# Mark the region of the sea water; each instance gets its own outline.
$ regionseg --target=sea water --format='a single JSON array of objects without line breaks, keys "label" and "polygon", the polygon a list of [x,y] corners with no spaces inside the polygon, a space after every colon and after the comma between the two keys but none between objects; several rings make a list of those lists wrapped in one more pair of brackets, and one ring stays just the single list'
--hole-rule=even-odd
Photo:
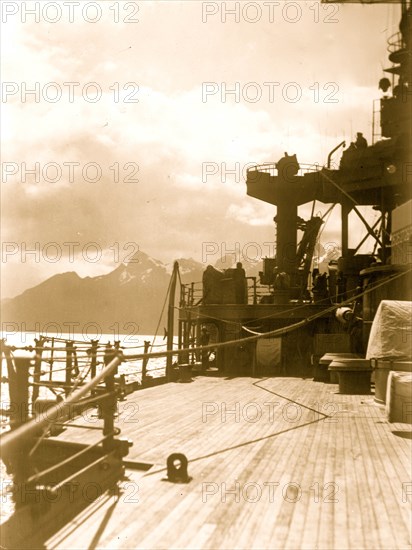
[{"label": "sea water", "polygon": [[[120,348],[126,360],[118,367],[118,374],[124,374],[126,378],[126,383],[141,382],[143,359],[132,359],[131,356],[144,353],[145,347],[145,342],[150,343],[148,350],[152,353],[166,351],[167,343],[163,336],[145,335],[124,335],[102,334],[90,336],[78,333],[50,333],[41,335],[50,339],[44,345],[48,350],[43,352],[43,361],[41,371],[50,371],[50,366],[52,338],[54,338],[53,367],[52,379],[63,383],[65,379],[65,370],[66,352],[64,348],[65,344],[64,340],[75,341],[74,345],[78,350],[79,364],[85,363],[86,369],[86,350],[90,349],[92,340],[97,338],[100,346],[98,359],[99,363],[97,371],[103,366],[103,359],[104,347],[109,343],[113,346],[115,341],[119,342]],[[7,333],[3,332],[0,336],[4,339],[5,345],[17,347],[15,354],[21,353],[25,347],[36,346],[35,339],[40,338],[40,334],[23,332]],[[165,376],[166,357],[155,357],[148,360],[146,370],[147,374],[154,378]],[[9,399],[7,383],[0,383],[0,394],[1,408],[7,408]],[[3,355],[1,366],[1,376],[7,376],[7,368],[6,361]],[[50,398],[50,391],[41,388],[40,397],[45,398]],[[1,417],[1,429],[4,430],[7,426],[7,418]],[[47,375],[43,376],[42,380],[47,379]],[[174,342],[174,348],[178,343]]]},{"label": "sea water", "polygon": [[[55,360],[61,359],[64,346],[63,340],[74,341],[79,350],[83,352],[90,346],[93,340],[98,340],[100,346],[104,346],[109,343],[113,346],[115,342],[118,342],[126,360],[119,369],[120,374],[134,373],[138,375],[141,375],[142,360],[126,359],[132,355],[144,353],[145,342],[149,342],[149,353],[160,352],[165,351],[167,346],[166,340],[163,336],[128,334],[121,334],[115,335],[112,333],[91,335],[79,333],[53,333],[41,334],[49,339],[44,345],[50,349],[52,338],[56,347]],[[1,338],[5,340],[6,345],[18,348],[23,348],[31,346],[35,346],[35,339],[39,338],[40,334],[33,332],[1,332]],[[151,376],[162,376],[166,363],[166,357],[157,357],[149,360],[147,366],[147,372],[151,371]],[[176,340],[173,347],[177,347]],[[100,347],[99,351],[103,351]]]}]

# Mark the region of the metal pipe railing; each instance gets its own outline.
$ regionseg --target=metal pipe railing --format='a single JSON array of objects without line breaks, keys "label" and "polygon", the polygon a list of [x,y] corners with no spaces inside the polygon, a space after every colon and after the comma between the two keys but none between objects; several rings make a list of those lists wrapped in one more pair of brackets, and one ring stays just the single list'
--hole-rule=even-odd
[{"label": "metal pipe railing", "polygon": [[[278,171],[276,165],[279,163],[275,162],[269,163],[269,162],[247,168],[247,174],[255,172],[266,172],[272,175],[277,175]],[[317,164],[309,164],[299,163],[299,169],[298,174],[303,175],[309,172],[316,172],[321,170],[323,168]]]},{"label": "metal pipe railing", "polygon": [[53,423],[53,418],[58,419],[60,421],[68,419],[73,410],[71,407],[81,398],[85,396],[103,380],[115,372],[124,359],[120,353],[118,356],[114,357],[108,365],[90,381],[73,394],[67,396],[65,400],[53,406],[42,414],[17,428],[3,435],[1,439],[2,443],[1,447],[4,454],[10,453],[19,442],[21,440],[25,438],[29,439],[35,437],[44,428]]},{"label": "metal pipe railing", "polygon": [[345,140],[340,143],[334,148],[332,149],[328,155],[327,160],[327,168],[330,169],[331,165],[331,160],[334,153],[335,152],[341,147],[346,147],[346,142]]}]

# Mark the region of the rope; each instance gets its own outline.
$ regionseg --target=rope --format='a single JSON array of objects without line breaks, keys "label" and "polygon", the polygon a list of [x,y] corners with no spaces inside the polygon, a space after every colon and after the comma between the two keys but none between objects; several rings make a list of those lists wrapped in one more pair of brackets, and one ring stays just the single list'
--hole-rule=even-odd
[{"label": "rope", "polygon": [[[283,309],[282,311],[259,317],[253,320],[253,324],[254,322],[272,318],[275,319],[279,317],[283,316],[288,313],[292,314],[298,311],[306,309],[318,305],[324,305],[331,302],[329,297],[319,301],[315,303],[317,304],[309,303],[310,304],[305,303],[298,306],[295,306],[288,309]],[[238,325],[238,322],[234,321],[230,321],[217,317],[210,315],[202,314],[202,316],[207,318],[225,323],[231,325]],[[350,303],[356,299],[363,296],[363,293],[360,294],[343,302],[339,302],[335,307],[340,307],[345,303]],[[382,284],[385,284],[394,278],[393,276],[390,276],[381,281]],[[336,295],[337,298],[344,296],[347,292],[343,292]],[[399,277],[411,271],[409,270],[405,272],[395,276],[395,278],[399,276]]]},{"label": "rope", "polygon": [[[265,333],[262,335],[256,335],[239,340],[234,340],[226,342],[219,342],[212,344],[190,348],[183,348],[175,350],[128,355],[127,358],[123,356],[122,361],[126,360],[131,361],[141,359],[171,356],[190,351],[212,350],[217,348],[228,347],[244,342],[251,342],[260,338],[276,336],[282,335],[297,329],[333,311],[342,306],[350,304],[378,288],[387,284],[392,281],[411,273],[412,268],[396,275],[389,276],[378,283],[369,287],[357,295],[351,298],[329,307],[303,320],[288,326]],[[286,313],[292,313],[305,308],[311,307],[313,304],[303,304],[303,305],[267,315],[254,319],[254,322],[277,317]],[[205,317],[216,320],[225,321],[221,319],[208,315],[202,315]],[[229,323],[236,324],[234,321]]]},{"label": "rope", "polygon": [[[273,433],[268,435],[253,439],[231,446],[209,453],[205,455],[196,457],[191,459],[190,462],[200,461],[209,458],[237,449],[267,440],[282,434],[302,428],[306,427],[312,424],[326,420],[332,416],[302,404],[290,398],[289,398],[258,385],[259,382],[263,382],[269,378],[267,378],[257,382],[255,382],[251,385],[268,392],[280,398],[295,404],[310,411],[323,416],[323,418],[318,418],[314,420]],[[157,470],[151,470],[145,477],[165,471],[167,468],[162,468]]]},{"label": "rope", "polygon": [[[164,301],[160,315],[159,319],[154,336],[152,342],[150,346],[150,350],[152,350],[154,345],[155,340],[157,336],[161,321],[162,321],[163,316],[167,301],[170,292],[172,280],[172,276],[169,280],[169,284],[168,287]],[[178,272],[179,274],[179,269]]]},{"label": "rope", "polygon": [[[202,346],[188,348],[184,348],[158,352],[153,352],[121,356],[120,362],[154,358],[171,356],[190,351],[194,352],[205,350],[213,350],[219,348],[234,346],[244,342],[250,342],[255,341],[260,338],[278,336],[288,333],[310,323],[318,318],[332,312],[338,308],[352,303],[359,299],[363,296],[387,284],[391,281],[396,280],[412,272],[412,268],[396,275],[389,276],[378,283],[369,287],[360,293],[351,298],[329,307],[303,320],[285,327],[267,332],[261,335],[256,335],[239,340],[235,340],[224,342],[219,342]],[[293,313],[300,309],[311,307],[313,304],[304,304],[301,306],[295,307],[285,310],[256,318],[253,322],[260,321],[266,319],[275,318],[288,312]],[[205,317],[216,320],[225,321],[221,319],[208,315],[202,315]],[[229,323],[236,324],[234,321]],[[98,376],[100,377],[103,371]]]},{"label": "rope", "polygon": [[317,242],[319,242],[321,236],[326,226],[329,221],[331,215],[335,206],[336,206],[336,203],[330,207],[322,217],[322,221],[323,220],[328,216],[327,220],[325,221],[323,226],[321,227],[318,235]]},{"label": "rope", "polygon": [[[290,332],[308,324],[319,318],[324,316],[345,305],[350,304],[376,289],[387,284],[389,282],[404,276],[412,271],[410,267],[408,270],[397,275],[388,277],[377,284],[373,285],[351,298],[341,302],[319,312],[297,323],[282,328],[269,331],[263,335],[256,335],[238,340],[234,340],[225,342],[219,342],[207,345],[190,348],[165,351],[148,354],[141,354],[134,356],[130,357],[136,359],[155,357],[172,356],[189,351],[193,352],[210,350],[237,345],[241,345],[246,342],[253,342],[261,338],[279,336]],[[275,315],[268,315],[254,321],[272,317]]]}]

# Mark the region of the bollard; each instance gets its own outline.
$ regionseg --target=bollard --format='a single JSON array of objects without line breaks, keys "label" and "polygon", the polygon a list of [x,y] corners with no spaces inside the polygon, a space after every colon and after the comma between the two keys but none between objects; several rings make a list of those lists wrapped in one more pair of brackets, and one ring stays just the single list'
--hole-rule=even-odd
[{"label": "bollard", "polygon": [[176,381],[179,383],[189,383],[193,381],[191,377],[191,365],[187,364],[183,364],[179,365],[179,379]]},{"label": "bollard", "polygon": [[180,453],[172,453],[167,459],[167,478],[163,480],[175,483],[189,483],[192,478],[188,474],[188,459],[184,454]]}]

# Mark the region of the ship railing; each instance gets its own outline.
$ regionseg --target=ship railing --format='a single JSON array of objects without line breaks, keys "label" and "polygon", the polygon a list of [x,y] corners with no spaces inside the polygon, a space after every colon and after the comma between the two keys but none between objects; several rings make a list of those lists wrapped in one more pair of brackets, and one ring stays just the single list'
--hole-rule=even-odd
[{"label": "ship railing", "polygon": [[[120,351],[95,377],[80,387],[74,389],[63,399],[56,399],[53,405],[46,406],[42,409],[36,410],[34,414],[30,414],[29,397],[29,389],[30,367],[35,358],[29,356],[19,357],[15,356],[11,360],[12,366],[8,360],[9,376],[14,378],[10,381],[11,415],[11,430],[2,435],[2,454],[7,456],[19,439],[38,437],[40,433],[43,440],[47,432],[42,429],[48,428],[52,425],[61,425],[75,417],[78,413],[94,407],[99,404],[102,409],[106,409],[108,404],[108,398],[111,405],[116,395],[114,380],[115,375],[120,364],[124,360]],[[93,393],[103,381],[105,385],[106,393]],[[102,430],[108,432],[107,426]],[[103,418],[108,414],[101,413]],[[35,476],[37,480],[41,474]]]},{"label": "ship railing", "polygon": [[[124,353],[125,360],[115,378],[116,387],[120,395],[124,396],[141,386],[152,384],[154,378],[166,378],[166,366],[165,361],[158,360],[149,362],[148,352],[154,348],[164,348],[165,344],[155,344],[147,340],[141,345],[120,345],[120,341],[101,343],[97,340],[85,341],[67,340],[57,337],[41,335],[34,339],[35,346],[15,346],[7,345],[6,339],[1,340],[0,357],[0,377],[3,384],[13,385],[13,353],[22,351],[33,352],[34,356],[28,372],[29,402],[29,414],[35,414],[37,408],[51,405],[56,400],[69,395],[75,389],[84,385],[106,366],[118,352]],[[139,360],[129,360],[129,355],[142,351],[145,356]],[[1,412],[3,416],[7,417],[11,415],[11,411],[3,406]]]},{"label": "ship railing", "polygon": [[[149,351],[149,346],[145,345],[142,353],[133,353],[127,356],[118,348],[112,350],[110,358],[107,353],[102,367],[91,380],[83,381],[77,385],[71,384],[69,389],[63,382],[64,396],[60,395],[53,402],[41,403],[43,407],[38,409],[30,406],[30,388],[38,387],[38,383],[30,383],[30,378],[35,378],[44,374],[36,369],[39,358],[39,353],[51,348],[39,345],[22,347],[6,346],[3,339],[1,349],[6,359],[10,396],[10,408],[7,414],[10,418],[10,431],[2,434],[2,458],[9,462],[20,454],[15,451],[23,445],[31,458],[40,442],[49,434],[50,427],[67,426],[90,429],[88,422],[83,426],[70,423],[74,418],[88,409],[99,407],[100,411],[99,415],[103,420],[103,438],[96,443],[87,447],[87,451],[102,444],[104,449],[111,449],[113,445],[113,437],[119,433],[113,425],[116,408],[116,400],[124,397],[116,386],[116,376],[122,364],[131,361],[166,358],[170,356],[178,358],[185,350],[175,348],[171,350]],[[26,479],[34,483],[44,476],[47,472],[37,472]],[[25,352],[25,356],[20,357],[11,350]],[[73,353],[72,342],[69,340],[67,348]],[[27,441],[34,443],[33,449],[27,446]],[[200,346],[195,351],[203,350],[204,346]],[[83,453],[73,455],[73,460]],[[66,372],[65,368],[55,370]],[[27,472],[26,464],[23,470]]]},{"label": "ship railing", "polygon": [[402,35],[400,32],[396,32],[388,38],[387,42],[388,46],[387,48],[389,53],[393,53],[402,49],[404,46]]},{"label": "ship railing", "polygon": [[[99,486],[104,490],[108,489],[123,476],[122,458],[128,454],[129,442],[115,438],[121,432],[114,426],[118,395],[115,385],[115,375],[124,358],[119,350],[96,376],[80,387],[74,389],[61,400],[56,399],[53,404],[45,404],[31,416],[29,405],[30,369],[37,356],[35,350],[22,356],[12,355],[6,349],[10,396],[10,431],[2,434],[2,459],[13,478],[10,488],[15,511],[35,507],[37,514],[46,513],[48,508],[41,508],[46,492],[57,508],[61,509],[60,496],[67,499],[71,488],[84,484],[85,478],[99,481]],[[58,435],[68,425],[74,428],[90,429],[90,417],[84,417],[85,422],[81,424],[69,424],[71,420],[90,409],[98,407],[102,425],[94,427],[101,430],[103,436],[93,443],[89,444],[50,440],[49,436]],[[5,529],[6,537],[18,536],[12,524]],[[70,499],[70,507],[85,506],[79,498],[74,505]],[[51,525],[51,529],[59,526]]]},{"label": "ship railing", "polygon": [[273,296],[273,286],[271,285],[257,285],[256,288],[256,303],[260,304],[261,302],[262,304],[262,299],[267,298],[271,296]]},{"label": "ship railing", "polygon": [[[276,167],[277,163],[262,163],[264,164],[257,165],[250,167],[247,171],[247,176],[249,180],[253,178],[253,172],[260,172],[267,173],[272,176],[278,176],[278,171]],[[313,164],[309,164],[299,163],[299,169],[297,175],[302,176],[307,173],[316,172],[320,171],[323,167],[317,163]]]},{"label": "ship railing", "polygon": [[[114,426],[118,411],[117,402],[136,389],[125,391],[126,387],[119,382],[119,371],[130,363],[143,362],[142,375],[161,370],[166,374],[166,366],[143,370],[149,360],[155,364],[171,355],[164,348],[164,344],[156,346],[145,340],[144,346],[125,347],[124,354],[118,341],[116,346],[100,345],[94,340],[91,346],[85,342],[54,338],[51,343],[47,337],[39,337],[34,346],[7,346],[3,338],[1,342],[1,356],[5,358],[6,367],[3,371],[2,383],[8,382],[9,398],[0,414],[8,417],[9,431],[3,432],[1,440],[2,458],[12,478],[9,485],[15,511],[44,501],[44,490],[50,497],[50,501],[58,503],[59,499],[53,500],[55,495],[67,495],[71,487],[94,480],[104,492],[123,476],[122,459],[128,454],[129,442],[117,438],[121,431]],[[101,430],[102,436],[92,444],[77,443],[66,437],[62,441],[53,438],[66,429]],[[147,385],[170,381],[170,377],[160,377]],[[44,399],[41,389],[51,393],[54,399]],[[29,493],[35,497],[29,502],[25,496]],[[177,349],[171,352],[178,358],[179,354]],[[86,413],[97,408],[97,414]],[[50,371],[50,354],[52,358],[52,367]],[[151,349],[162,347],[160,351]],[[65,383],[70,377],[70,383]],[[90,420],[94,415],[96,420]]]},{"label": "ship railing", "polygon": [[250,304],[256,305],[258,303],[257,300],[257,277],[253,276],[248,276],[246,277],[247,285],[247,303]]},{"label": "ship railing", "polygon": [[[182,284],[181,288],[180,300],[179,307],[191,307],[203,304],[203,286],[202,282],[194,282],[192,283]],[[257,292],[256,277],[252,276],[246,277],[247,291],[247,304],[257,304]]]},{"label": "ship railing", "polygon": [[180,307],[184,307],[186,306],[191,307],[196,305],[202,301],[203,295],[203,284],[200,280],[200,282],[192,282],[184,284],[182,282],[180,289]]}]

